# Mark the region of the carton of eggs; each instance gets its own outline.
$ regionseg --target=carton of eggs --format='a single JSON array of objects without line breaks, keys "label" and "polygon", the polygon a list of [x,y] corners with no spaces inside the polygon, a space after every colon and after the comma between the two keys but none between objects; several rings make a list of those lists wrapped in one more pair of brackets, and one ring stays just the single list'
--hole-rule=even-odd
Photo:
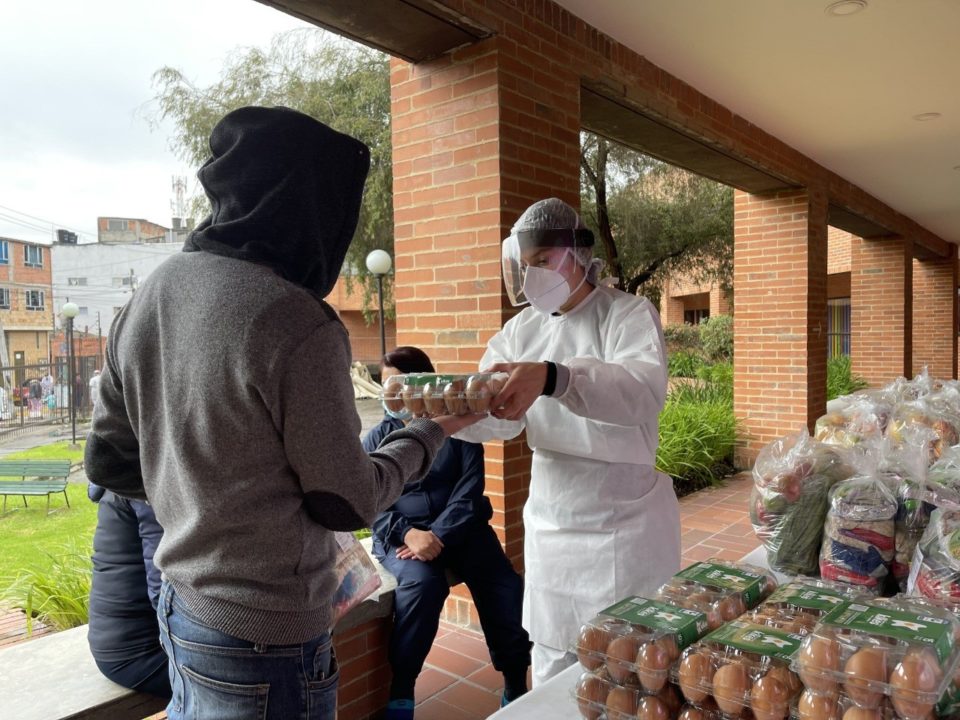
[{"label": "carton of eggs", "polygon": [[864,594],[848,585],[810,578],[802,578],[780,586],[762,603],[743,618],[746,621],[782,630],[788,633],[807,635],[813,631],[819,619],[847,600],[866,599]]},{"label": "carton of eggs", "polygon": [[700,612],[641,597],[630,597],[604,610],[582,627],[573,648],[582,666],[589,671],[603,671],[607,679],[619,685],[635,686],[645,693],[652,694],[660,692],[668,683],[671,669],[679,658],[682,649],[702,636],[708,629],[706,616]]},{"label": "carton of eggs", "polygon": [[509,376],[505,373],[479,373],[471,375],[462,375],[427,373],[411,373],[387,378],[381,391],[381,400],[386,410],[393,412],[400,412],[405,409],[414,417],[435,417],[441,415],[487,414],[490,410],[490,401],[501,391]]},{"label": "carton of eggs", "polygon": [[724,625],[687,648],[675,670],[674,677],[686,701],[696,707],[687,714],[692,718],[697,717],[695,709],[705,713],[715,706],[721,717],[738,718],[750,714],[757,720],[784,720],[789,717],[792,701],[804,689],[796,675],[790,668],[791,659],[802,641],[803,637],[760,625],[737,620]]},{"label": "carton of eggs", "polygon": [[597,672],[586,672],[581,675],[576,684],[573,694],[581,716],[586,720],[672,720],[678,716],[682,702],[676,687],[666,684],[656,693],[651,694],[634,685],[624,685],[613,682],[603,669]]},{"label": "carton of eggs", "polygon": [[776,580],[767,571],[748,565],[712,559],[705,562],[698,562],[684,569],[659,589],[657,598],[683,607],[700,611],[707,615],[709,629],[715,630],[725,623],[737,618],[769,596],[777,586]]},{"label": "carton of eggs", "polygon": [[[898,720],[927,720],[933,717],[947,717],[956,712],[958,703],[957,675],[960,670],[960,621],[952,610],[912,598],[899,596],[889,600],[875,599],[868,602],[846,601],[821,619],[812,633],[805,638],[792,663],[806,690],[797,702],[798,718],[814,717],[816,707],[837,709],[838,718],[894,718]],[[836,699],[836,708],[823,698]]]}]

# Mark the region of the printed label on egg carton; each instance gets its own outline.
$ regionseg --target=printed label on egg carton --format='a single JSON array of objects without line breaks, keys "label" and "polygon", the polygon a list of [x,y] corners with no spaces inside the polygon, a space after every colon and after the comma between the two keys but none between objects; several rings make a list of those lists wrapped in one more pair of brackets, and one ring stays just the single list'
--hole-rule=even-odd
[{"label": "printed label on egg carton", "polygon": [[799,609],[812,611],[821,615],[828,613],[841,604],[851,599],[849,592],[803,581],[799,581],[779,586],[764,602],[764,604],[781,604],[791,606]]},{"label": "printed label on egg carton", "polygon": [[630,597],[600,612],[599,615],[614,618],[647,628],[671,633],[676,636],[679,650],[700,638],[708,629],[707,617],[705,613],[642,597]]},{"label": "printed label on egg carton", "polygon": [[638,718],[676,718],[680,710],[682,699],[678,690],[674,685],[666,684],[657,693],[647,693],[641,688],[625,686],[613,682],[602,670],[600,673],[585,672],[579,678],[571,694],[577,705],[581,715],[586,720],[634,720]]},{"label": "printed label on egg carton", "polygon": [[803,636],[748,622],[732,621],[703,637],[702,643],[712,643],[763,656],[778,658],[790,662],[803,640]]},{"label": "printed label on egg carton", "polygon": [[695,582],[707,587],[736,591],[741,593],[748,607],[753,607],[763,598],[771,584],[776,583],[769,576],[760,571],[740,565],[735,566],[731,564],[714,561],[696,562],[673,577],[685,580]]}]

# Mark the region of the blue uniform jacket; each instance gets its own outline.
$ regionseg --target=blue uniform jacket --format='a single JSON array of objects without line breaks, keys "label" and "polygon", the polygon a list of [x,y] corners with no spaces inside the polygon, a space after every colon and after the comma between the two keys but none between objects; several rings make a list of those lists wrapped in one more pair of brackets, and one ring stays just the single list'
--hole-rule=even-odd
[{"label": "blue uniform jacket", "polygon": [[[488,522],[492,516],[492,508],[484,493],[484,461],[482,445],[448,438],[444,443],[427,475],[419,481],[406,484],[400,498],[389,508],[378,516],[373,524],[374,552],[382,557],[387,546],[395,548],[404,544],[403,537],[408,529],[413,528],[432,531],[447,547],[455,547],[471,529]],[[374,451],[388,434],[403,427],[403,422],[386,416],[383,421],[363,437],[362,445],[368,453]]]}]

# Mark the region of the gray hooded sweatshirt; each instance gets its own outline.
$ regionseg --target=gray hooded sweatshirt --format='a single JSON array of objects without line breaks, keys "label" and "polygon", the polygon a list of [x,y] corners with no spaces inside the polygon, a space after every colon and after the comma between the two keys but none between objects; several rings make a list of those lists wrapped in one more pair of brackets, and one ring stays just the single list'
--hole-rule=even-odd
[{"label": "gray hooded sweatshirt", "polygon": [[164,533],[154,560],[191,612],[207,625],[238,638],[265,644],[302,643],[330,629],[336,547],[332,531],[363,528],[398,498],[406,481],[419,479],[428,471],[444,439],[439,425],[422,419],[389,436],[375,454],[364,453],[349,373],[351,358],[347,332],[323,299],[333,287],[356,226],[370,154],[363,144],[291,109],[250,107],[231,112],[215,128],[209,140],[213,157],[198,173],[214,209],[188,240],[182,253],[169,259],[143,283],[113,322],[85,464],[90,481],[124,496],[150,500]]}]

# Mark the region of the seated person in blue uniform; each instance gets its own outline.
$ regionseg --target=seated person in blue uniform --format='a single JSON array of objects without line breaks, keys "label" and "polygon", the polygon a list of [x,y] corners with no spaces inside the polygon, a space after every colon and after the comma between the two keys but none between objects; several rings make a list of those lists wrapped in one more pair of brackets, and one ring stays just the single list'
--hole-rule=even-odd
[{"label": "seated person in blue uniform", "polygon": [[[493,511],[484,493],[484,461],[482,445],[447,438],[428,474],[421,481],[407,484],[399,500],[376,518],[373,527],[373,554],[397,579],[393,631],[388,655],[393,672],[387,720],[404,720],[413,717],[415,683],[438,630],[440,614],[449,592],[445,571],[449,568],[464,581],[472,594],[494,667],[504,675],[505,689],[500,703],[504,705],[526,692],[527,669],[530,663],[530,642],[521,622],[523,583],[504,553],[497,536],[488,523]],[[391,375],[435,371],[429,358],[421,349],[401,346],[384,356],[381,365],[381,382]],[[373,452],[385,436],[404,425],[406,418],[389,414],[363,438],[365,451]]]},{"label": "seated person in blue uniform", "polygon": [[98,519],[94,536],[93,570],[89,606],[88,642],[97,666],[106,677],[125,687],[169,699],[171,695],[167,657],[160,643],[156,608],[161,584],[161,573],[153,563],[154,553],[163,533],[150,505],[142,501],[125,499],[92,483],[88,488],[88,497],[98,503]]}]

